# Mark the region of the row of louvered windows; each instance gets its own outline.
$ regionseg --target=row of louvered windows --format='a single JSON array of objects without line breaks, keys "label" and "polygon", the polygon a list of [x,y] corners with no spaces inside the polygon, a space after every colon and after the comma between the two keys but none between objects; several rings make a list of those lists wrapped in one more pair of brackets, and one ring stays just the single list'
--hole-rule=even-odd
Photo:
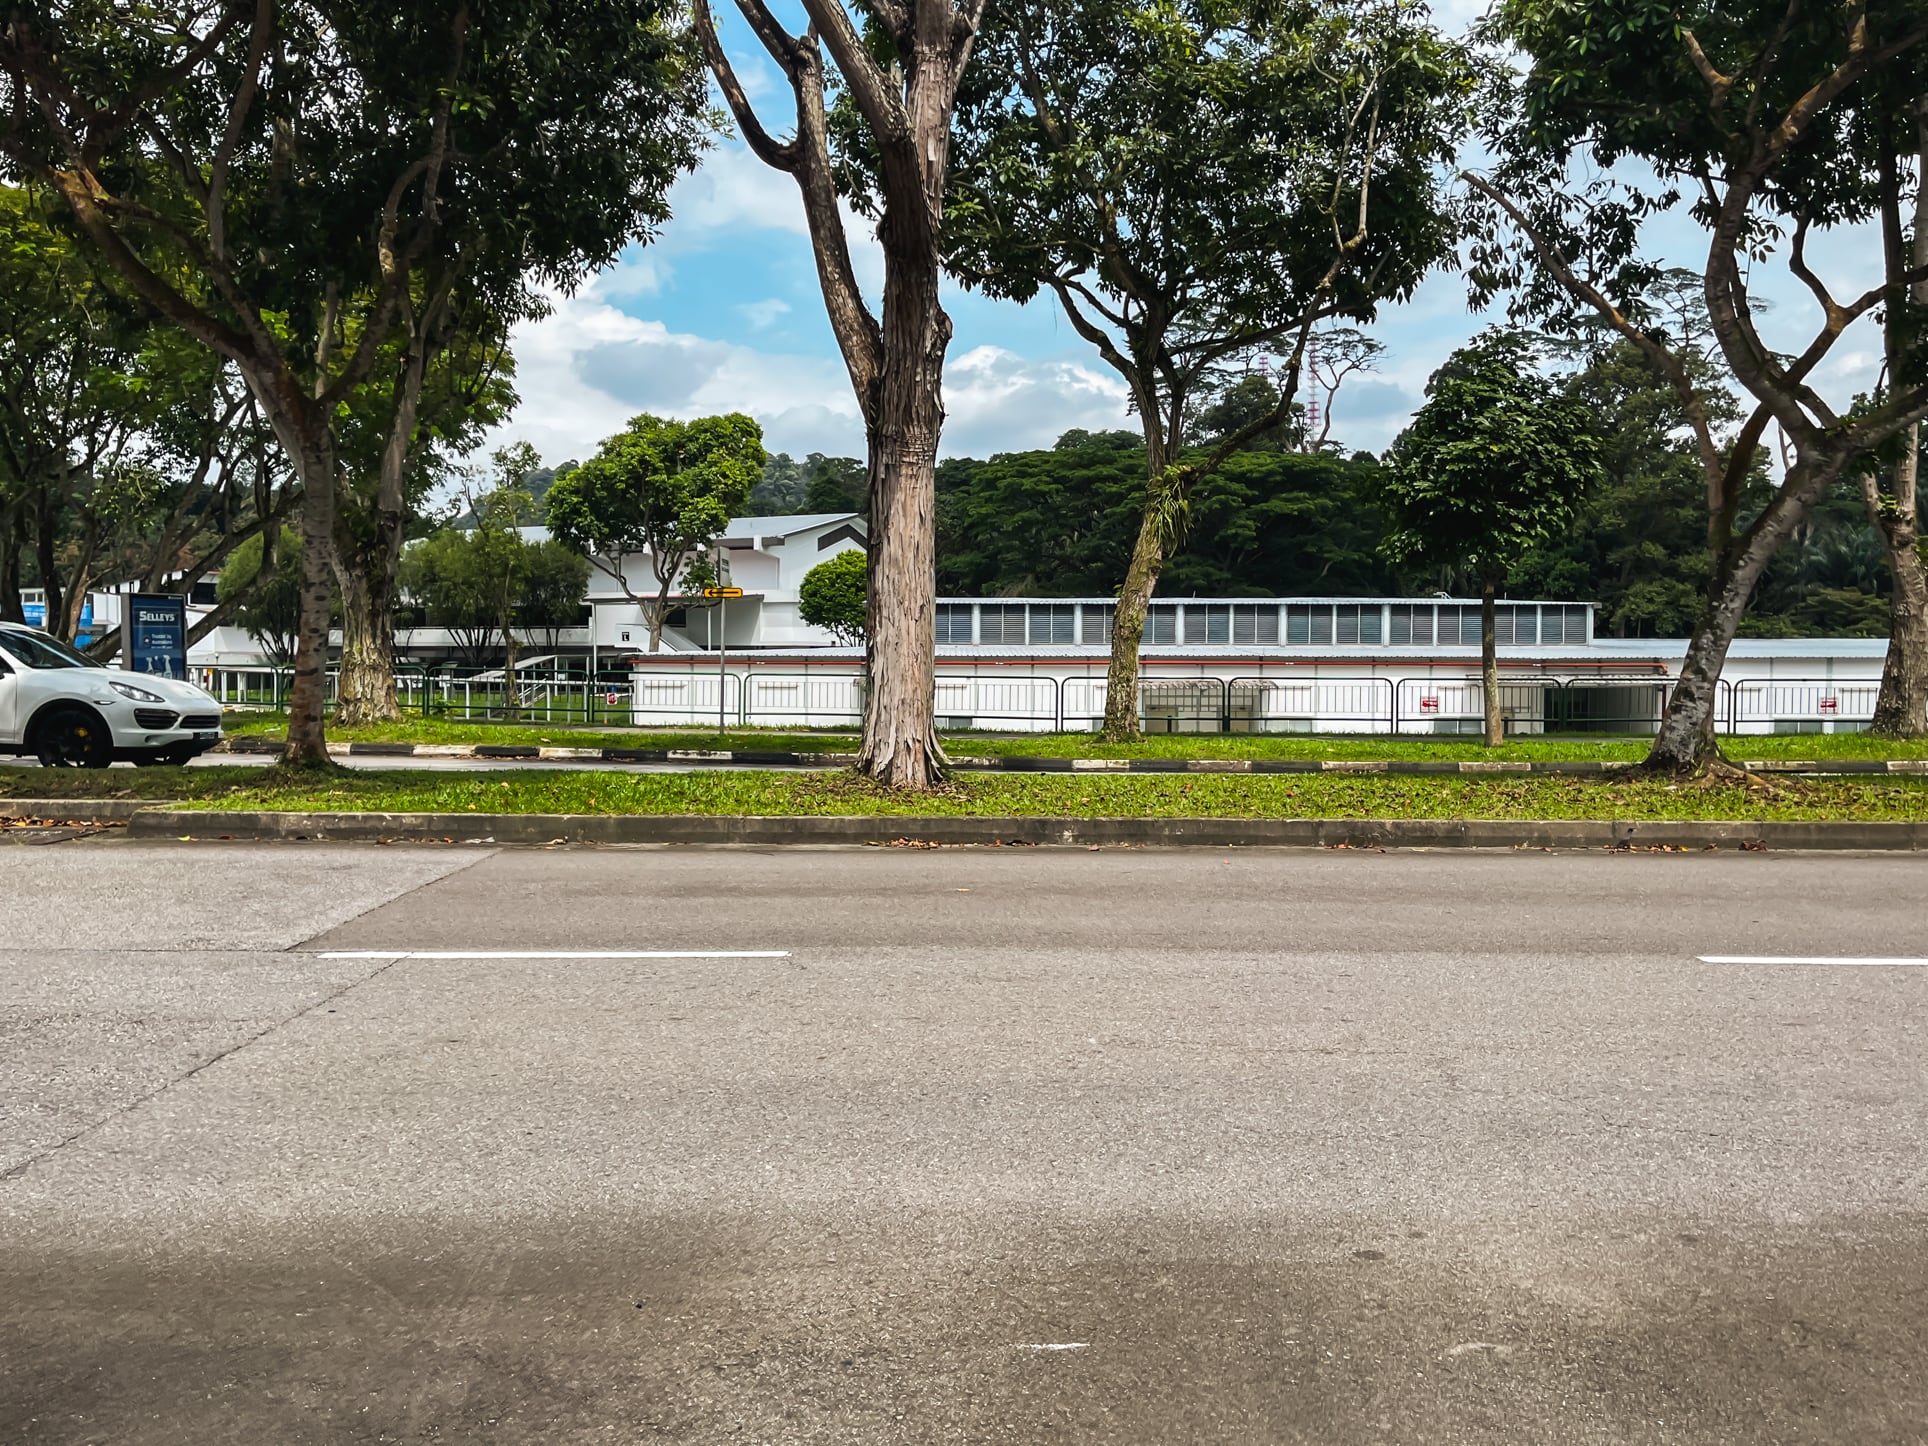
[{"label": "row of louvered windows", "polygon": [[[1147,614],[1143,642],[1152,646],[1362,646],[1427,647],[1477,646],[1480,641],[1480,608],[1468,604],[1288,603],[1154,603]],[[988,602],[938,604],[935,635],[938,644],[998,647],[1066,645],[1109,646],[1115,608],[1108,604]],[[1588,643],[1588,608],[1579,604],[1496,604],[1496,642],[1502,646],[1570,646]]]}]

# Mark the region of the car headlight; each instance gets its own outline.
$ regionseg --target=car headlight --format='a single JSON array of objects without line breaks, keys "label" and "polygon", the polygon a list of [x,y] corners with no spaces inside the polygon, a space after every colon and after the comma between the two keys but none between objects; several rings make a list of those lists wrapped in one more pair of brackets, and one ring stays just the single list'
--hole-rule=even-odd
[{"label": "car headlight", "polygon": [[107,684],[111,689],[125,698],[138,703],[160,704],[166,702],[165,698],[151,691],[126,682],[112,680]]}]

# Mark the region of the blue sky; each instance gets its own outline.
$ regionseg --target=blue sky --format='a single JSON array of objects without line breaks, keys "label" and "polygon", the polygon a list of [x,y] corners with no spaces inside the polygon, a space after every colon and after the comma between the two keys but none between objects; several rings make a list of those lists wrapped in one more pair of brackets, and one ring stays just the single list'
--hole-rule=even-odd
[{"label": "blue sky", "polygon": [[[519,329],[515,348],[522,405],[494,440],[529,440],[549,463],[586,456],[637,411],[684,417],[739,409],[759,418],[770,450],[862,456],[863,442],[853,399],[823,312],[794,181],[759,164],[733,137],[721,137],[698,173],[680,182],[672,194],[673,219],[651,245],[634,248],[572,297],[556,297],[552,316]],[[946,372],[945,455],[977,455],[1047,446],[1066,429],[1132,426],[1121,384],[1046,300],[1023,306],[986,300],[952,287],[946,301],[956,327]],[[1388,349],[1377,374],[1349,381],[1335,409],[1334,438],[1351,447],[1381,451],[1419,405],[1428,376],[1450,352],[1492,318],[1468,311],[1463,277],[1438,272],[1405,304],[1388,307],[1371,331]],[[1852,231],[1810,241],[1810,257],[1840,293],[1855,293],[1875,280],[1879,252],[1871,234]],[[1788,345],[1820,316],[1812,297],[1770,265],[1756,285],[1773,304],[1767,323],[1771,341]],[[1875,379],[1877,338],[1865,323],[1818,378],[1823,391],[1843,402]],[[725,37],[771,130],[786,132],[790,98],[772,69],[750,55],[725,19]],[[1655,233],[1669,261],[1698,267],[1705,253],[1692,222],[1677,217]],[[851,217],[859,278],[873,300],[881,287],[881,263],[863,222]],[[1446,0],[1434,9],[1447,28],[1460,29],[1484,1]]]}]

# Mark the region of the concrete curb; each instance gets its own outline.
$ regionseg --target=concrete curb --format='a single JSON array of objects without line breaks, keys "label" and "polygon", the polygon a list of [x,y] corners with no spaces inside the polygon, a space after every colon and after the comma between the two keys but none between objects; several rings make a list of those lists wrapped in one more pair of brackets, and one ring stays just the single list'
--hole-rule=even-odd
[{"label": "concrete curb", "polygon": [[145,799],[29,799],[0,798],[0,818],[29,818],[56,819],[66,822],[96,823],[129,821],[136,813],[174,807],[177,801]]},{"label": "concrete curb", "polygon": [[[1381,773],[1392,775],[1599,775],[1634,767],[1628,763],[1592,760],[1498,761],[1456,760],[1177,759],[1169,758],[1120,759],[957,755],[949,760],[958,770],[1030,773],[1250,774]],[[683,763],[725,767],[775,766],[830,769],[855,765],[856,753],[758,750],[692,750],[653,748],[583,748],[522,745],[422,745],[402,743],[329,744],[333,757],[421,757],[587,762]],[[1741,762],[1749,771],[1827,776],[1878,774],[1928,776],[1928,759],[1848,759],[1840,760],[1758,760]],[[279,754],[281,746],[265,739],[235,738],[214,750],[242,754]]]},{"label": "concrete curb", "polygon": [[130,837],[476,842],[503,844],[597,843],[608,844],[856,845],[871,844],[1229,847],[1493,849],[1735,849],[1916,851],[1928,847],[1928,823],[1558,820],[1550,821],[876,817],[366,813],[221,811],[146,807],[129,817]]}]

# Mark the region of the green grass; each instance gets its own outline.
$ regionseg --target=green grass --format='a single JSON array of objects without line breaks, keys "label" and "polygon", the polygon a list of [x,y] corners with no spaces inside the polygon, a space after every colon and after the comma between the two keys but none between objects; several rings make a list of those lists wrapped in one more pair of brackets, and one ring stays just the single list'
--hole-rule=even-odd
[{"label": "green grass", "polygon": [[1341,775],[1083,777],[1063,775],[965,775],[941,793],[921,796],[888,793],[842,772],[807,774],[727,770],[682,774],[515,770],[486,774],[397,771],[283,775],[281,770],[239,767],[105,771],[0,770],[0,794],[40,798],[179,798],[195,806],[279,810],[640,814],[1563,819],[1928,820],[1928,780],[1910,778],[1781,782],[1764,791],[1731,785],[1600,778]]},{"label": "green grass", "polygon": [[[1648,750],[1645,738],[1585,736],[1544,737],[1513,741],[1493,750],[1472,739],[1343,737],[1330,735],[1159,734],[1128,745],[1103,745],[1086,733],[1041,734],[1018,737],[958,733],[946,736],[946,748],[957,755],[1119,758],[1374,759],[1429,760],[1573,760],[1638,761]],[[514,725],[412,718],[401,723],[330,729],[331,740],[345,742],[482,743],[531,746],[826,751],[854,751],[858,740],[851,730],[753,730],[635,729],[615,731],[555,725]],[[1928,740],[1897,742],[1859,734],[1747,736],[1722,740],[1728,756],[1735,759],[1928,758]],[[230,724],[230,736],[284,736],[286,716],[255,715]]]}]

